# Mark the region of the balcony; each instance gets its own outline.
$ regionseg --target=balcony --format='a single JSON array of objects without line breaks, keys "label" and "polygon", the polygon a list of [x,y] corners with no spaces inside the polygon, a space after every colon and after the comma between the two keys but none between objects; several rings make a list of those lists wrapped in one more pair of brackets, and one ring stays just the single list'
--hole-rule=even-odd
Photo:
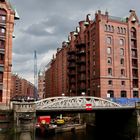
[{"label": "balcony", "polygon": [[5,27],[6,25],[6,21],[5,20],[1,20],[0,18],[0,26],[1,26]]},{"label": "balcony", "polygon": [[75,76],[76,75],[75,71],[70,72],[72,71],[68,72],[68,75],[71,76]]},{"label": "balcony", "polygon": [[78,81],[82,81],[85,82],[86,81],[86,77],[85,76],[83,77],[78,78]]},{"label": "balcony", "polygon": [[71,79],[70,80],[70,84],[75,84],[76,80],[73,78]]},{"label": "balcony", "polygon": [[85,55],[86,53],[86,51],[84,50],[79,50],[81,51],[77,51],[77,55]]},{"label": "balcony", "polygon": [[138,48],[134,45],[131,45],[131,49],[136,49]]},{"label": "balcony", "polygon": [[0,50],[4,50],[5,48],[5,46],[4,45],[0,45]]},{"label": "balcony", "polygon": [[74,64],[69,64],[68,67],[70,69],[75,69],[76,65]]},{"label": "balcony", "polygon": [[69,54],[75,54],[75,50],[70,50],[66,53]]},{"label": "balcony", "polygon": [[0,40],[5,40],[5,33],[0,33]]},{"label": "balcony", "polygon": [[77,43],[76,48],[85,48],[87,46],[84,44],[78,44]]},{"label": "balcony", "polygon": [[82,59],[77,59],[77,62],[75,63],[80,64],[85,64],[86,63],[86,59],[84,58]]},{"label": "balcony", "polygon": [[0,65],[4,65],[4,60],[0,60]]},{"label": "balcony", "polygon": [[75,61],[75,56],[69,56],[68,59],[68,61]]},{"label": "balcony", "polygon": [[78,71],[79,73],[86,72],[86,68],[79,68]]},{"label": "balcony", "polygon": [[136,59],[132,59],[132,64],[133,70],[134,68],[137,69],[138,67],[138,61]]}]

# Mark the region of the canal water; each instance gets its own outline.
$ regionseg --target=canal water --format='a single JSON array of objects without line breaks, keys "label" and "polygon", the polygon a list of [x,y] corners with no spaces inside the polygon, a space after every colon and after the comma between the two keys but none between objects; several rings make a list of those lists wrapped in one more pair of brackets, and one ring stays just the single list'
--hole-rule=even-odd
[{"label": "canal water", "polygon": [[51,135],[50,135],[43,137],[36,137],[36,139],[34,140],[133,140],[135,139],[129,136],[119,134],[115,133],[117,134],[110,134],[109,132],[104,134],[102,132],[98,133],[94,133],[96,132],[89,130],[91,131],[85,130],[79,130],[75,132],[68,132],[62,133]]},{"label": "canal water", "polygon": [[[95,131],[87,130],[77,130],[73,132],[66,132],[57,134],[53,134],[44,136],[37,136],[36,135],[35,140],[137,140],[134,137],[121,134],[112,134],[108,132],[104,133],[103,132],[97,133]],[[4,135],[0,135],[0,140],[15,140],[15,139],[16,138],[13,138],[8,134]],[[26,134],[24,138],[21,139],[27,140],[28,138],[28,137]],[[16,139],[17,140],[18,140],[20,139]]]}]

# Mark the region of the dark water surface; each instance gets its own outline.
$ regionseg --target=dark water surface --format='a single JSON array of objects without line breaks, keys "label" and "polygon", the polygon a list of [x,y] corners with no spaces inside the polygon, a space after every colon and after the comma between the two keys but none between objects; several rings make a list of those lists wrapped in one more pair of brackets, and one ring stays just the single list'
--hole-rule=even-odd
[{"label": "dark water surface", "polygon": [[110,134],[109,132],[105,134],[104,135],[101,131],[101,133],[96,133],[95,135],[95,132],[91,131],[83,130],[79,130],[75,132],[67,132],[58,134],[50,135],[43,137],[36,137],[36,139],[34,140],[134,140],[133,138],[125,135],[115,134]]},{"label": "dark water surface", "polygon": [[61,133],[53,135],[50,135],[45,137],[39,138],[37,136],[35,140],[94,140],[94,136],[90,134],[86,134],[88,133],[84,130],[80,130],[76,132],[69,132]]}]

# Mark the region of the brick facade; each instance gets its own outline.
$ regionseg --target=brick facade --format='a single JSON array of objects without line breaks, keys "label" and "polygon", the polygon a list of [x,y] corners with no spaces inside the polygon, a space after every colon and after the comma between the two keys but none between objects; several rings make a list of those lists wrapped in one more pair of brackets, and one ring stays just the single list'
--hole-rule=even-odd
[{"label": "brick facade", "polygon": [[13,8],[11,6],[9,2],[5,0],[1,0],[0,3],[0,103],[9,104],[10,96],[11,80],[11,76],[12,58],[12,41],[14,25],[15,16],[15,12]]},{"label": "brick facade", "polygon": [[11,79],[12,83],[11,81],[11,98],[17,95],[20,96],[27,96],[34,97],[34,87],[35,89],[34,85],[25,79],[20,77],[16,74],[12,74]]},{"label": "brick facade", "polygon": [[[71,96],[78,96],[83,94],[90,96],[94,96],[106,98],[109,97],[126,97],[131,98],[136,97],[140,97],[139,93],[140,91],[140,77],[139,79],[140,71],[140,38],[140,25],[139,20],[134,10],[130,10],[130,15],[126,18],[122,18],[110,16],[107,11],[103,15],[100,10],[95,14],[95,19],[90,19],[89,13],[84,21],[80,21],[78,26],[75,31],[69,33],[69,42],[66,50],[67,52],[66,58],[63,58],[65,61],[67,58],[67,67],[65,67],[67,72],[67,77],[66,75],[67,82],[62,83],[63,79],[64,77],[58,77],[62,74],[63,70],[61,67],[56,67],[63,64],[62,57],[58,57],[58,53],[53,61],[49,71],[53,72],[51,76],[56,80],[50,81],[55,83],[50,84],[54,91],[50,92],[51,96],[56,96],[63,92],[62,87],[66,87],[65,94]],[[61,53],[65,50],[61,49],[60,51]],[[52,65],[56,65],[53,71],[54,66]],[[55,72],[59,73],[59,75],[57,74]]]}]

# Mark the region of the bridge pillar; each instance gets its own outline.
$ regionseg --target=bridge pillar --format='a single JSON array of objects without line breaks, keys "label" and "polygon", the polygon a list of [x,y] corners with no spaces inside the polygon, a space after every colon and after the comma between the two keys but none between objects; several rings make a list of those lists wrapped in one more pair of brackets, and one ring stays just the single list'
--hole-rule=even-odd
[{"label": "bridge pillar", "polygon": [[15,102],[13,103],[14,117],[14,127],[15,135],[14,140],[34,140],[35,138],[35,122],[36,114],[35,103],[31,102]]}]

